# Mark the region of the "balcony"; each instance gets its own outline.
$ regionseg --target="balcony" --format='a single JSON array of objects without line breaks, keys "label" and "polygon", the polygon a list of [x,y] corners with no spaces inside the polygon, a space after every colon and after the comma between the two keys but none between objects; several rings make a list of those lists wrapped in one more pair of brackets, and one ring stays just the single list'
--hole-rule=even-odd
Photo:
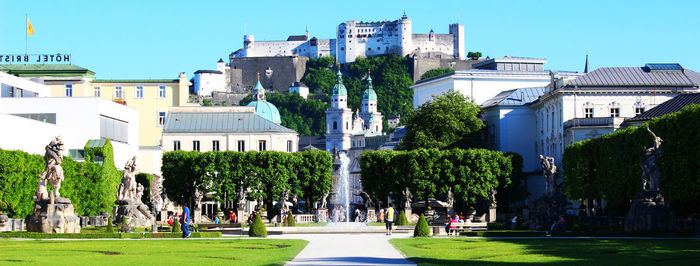
[{"label": "balcony", "polygon": [[583,127],[611,127],[614,129],[618,129],[625,118],[621,117],[599,117],[597,118],[575,118],[564,122],[564,129]]}]

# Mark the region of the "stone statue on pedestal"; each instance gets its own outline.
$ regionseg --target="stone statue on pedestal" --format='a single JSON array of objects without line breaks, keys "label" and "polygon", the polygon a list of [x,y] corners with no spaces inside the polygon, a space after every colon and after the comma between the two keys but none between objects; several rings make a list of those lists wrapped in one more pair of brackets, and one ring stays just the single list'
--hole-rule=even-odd
[{"label": "stone statue on pedestal", "polygon": [[488,192],[490,204],[489,208],[497,208],[497,202],[496,198],[497,190],[495,189],[493,189]]},{"label": "stone statue on pedestal", "polygon": [[162,182],[164,181],[160,175],[154,175],[154,178],[150,186],[151,190],[150,201],[152,208],[151,212],[153,217],[157,216],[163,208],[164,204],[163,187]]},{"label": "stone statue on pedestal", "polygon": [[402,192],[404,199],[404,208],[406,209],[410,209],[411,207],[412,194],[411,193],[408,187],[405,187],[404,191]]},{"label": "stone statue on pedestal", "polygon": [[545,193],[549,194],[554,192],[554,176],[557,172],[557,167],[554,162],[554,157],[547,157],[539,154],[539,158],[541,161],[541,165],[543,173],[545,180]]},{"label": "stone statue on pedestal", "polygon": [[[61,183],[64,179],[63,170],[60,164],[62,163],[64,157],[60,154],[65,150],[64,144],[60,136],[56,136],[45,148],[45,154],[44,158],[45,162],[45,170],[39,177],[38,188],[35,196],[35,200],[49,200],[52,205],[54,202],[54,198],[59,198],[60,196],[59,191]],[[53,190],[49,193],[46,188],[47,182],[53,186]]]},{"label": "stone statue on pedestal", "polygon": [[360,190],[358,195],[357,193],[356,196],[358,196],[362,197],[365,208],[373,208],[373,202],[370,197],[369,194],[364,191]]},{"label": "stone statue on pedestal", "polygon": [[640,165],[642,169],[642,191],[638,192],[635,196],[625,219],[624,229],[628,232],[648,232],[652,231],[656,232],[673,231],[675,218],[670,205],[666,203],[664,192],[659,188],[660,170],[655,161],[661,157],[661,145],[663,140],[651,131],[647,125],[646,130],[654,137],[654,144],[650,147],[643,146],[640,161]]},{"label": "stone statue on pedestal", "polygon": [[321,206],[318,208],[321,208],[326,209],[327,207],[327,198],[329,194],[327,191],[326,194],[325,192],[321,199]]},{"label": "stone statue on pedestal", "polygon": [[244,210],[246,206],[245,207],[247,194],[247,189],[246,189],[241,185],[239,185],[237,193],[237,210],[240,211]]},{"label": "stone statue on pedestal", "polygon": [[[80,220],[75,213],[74,207],[69,199],[60,197],[59,191],[61,183],[64,179],[63,170],[61,166],[63,159],[61,152],[65,151],[63,140],[59,137],[55,137],[45,148],[46,152],[44,158],[46,164],[44,172],[39,175],[38,187],[34,199],[35,201],[33,214],[26,217],[27,225],[27,231],[32,232],[55,233],[80,233]],[[49,193],[46,187],[47,182],[53,186],[53,190]]]},{"label": "stone statue on pedestal", "polygon": [[646,130],[654,137],[654,145],[650,147],[642,146],[642,155],[640,159],[640,165],[642,169],[642,189],[648,191],[652,191],[659,190],[659,185],[660,171],[658,167],[655,162],[661,155],[661,145],[663,141],[660,137],[656,136],[647,125]]},{"label": "stone statue on pedestal", "polygon": [[[447,203],[449,207],[447,208],[454,208],[454,198],[452,192],[452,188],[449,188],[448,190],[447,199]],[[426,207],[427,205],[427,200],[426,202]]]},{"label": "stone statue on pedestal", "polygon": [[116,222],[120,224],[126,217],[127,225],[131,227],[149,227],[154,223],[153,216],[146,205],[141,200],[144,189],[143,185],[137,183],[135,179],[137,172],[136,158],[135,156],[128,160],[124,167],[123,177],[121,183],[117,186],[116,203],[118,205],[115,216]]}]

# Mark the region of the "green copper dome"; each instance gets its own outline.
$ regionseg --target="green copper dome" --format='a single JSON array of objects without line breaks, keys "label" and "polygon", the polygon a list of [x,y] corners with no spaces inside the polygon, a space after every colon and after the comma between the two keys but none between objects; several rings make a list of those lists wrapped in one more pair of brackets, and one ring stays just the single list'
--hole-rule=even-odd
[{"label": "green copper dome", "polygon": [[332,95],[335,96],[344,95],[342,96],[347,96],[347,90],[343,84],[342,81],[342,75],[340,71],[338,69],[337,74],[337,81],[335,85],[332,90]]},{"label": "green copper dome", "polygon": [[274,104],[270,103],[265,100],[265,90],[262,86],[258,80],[257,85],[253,88],[254,94],[254,101],[250,102],[247,106],[251,106],[255,107],[256,114],[264,118],[277,124],[281,124],[281,118],[278,110]]},{"label": "green copper dome", "polygon": [[281,122],[281,118],[278,110],[274,104],[264,101],[253,101],[246,106],[251,106],[255,107],[256,114],[266,119],[275,123],[280,124]]},{"label": "green copper dome", "polygon": [[368,76],[367,80],[368,86],[367,84],[367,89],[363,92],[362,99],[363,100],[372,100],[376,101],[377,100],[377,96],[375,91],[373,89],[371,76]]}]

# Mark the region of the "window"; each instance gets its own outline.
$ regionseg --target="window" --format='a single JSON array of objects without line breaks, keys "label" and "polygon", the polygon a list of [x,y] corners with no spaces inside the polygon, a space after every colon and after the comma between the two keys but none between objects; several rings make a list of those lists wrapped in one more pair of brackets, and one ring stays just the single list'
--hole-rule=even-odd
[{"label": "window", "polygon": [[104,116],[100,116],[100,137],[103,139],[109,139],[113,141],[117,141],[125,143],[128,143],[128,122],[123,121],[115,119],[110,117]]},{"label": "window", "polygon": [[200,151],[200,141],[196,140],[194,140],[193,143],[193,151]]},{"label": "window", "polygon": [[336,130],[337,130],[337,123],[335,120],[333,123],[333,129]]},{"label": "window", "polygon": [[159,90],[158,94],[159,98],[166,98],[166,87],[164,86],[159,86]]},{"label": "window", "polygon": [[293,142],[292,140],[288,140],[287,143],[287,152],[291,152],[289,153],[293,152]]},{"label": "window", "polygon": [[143,86],[136,86],[135,91],[135,98],[143,98]]},{"label": "window", "polygon": [[244,152],[246,151],[245,148],[245,141],[243,140],[238,140],[237,146],[238,144],[238,149],[236,149],[240,152]]},{"label": "window", "polygon": [[593,116],[593,114],[594,108],[585,108],[584,110],[585,118],[592,118]]},{"label": "window", "polygon": [[635,115],[639,115],[645,112],[645,108],[643,107],[635,107]]},{"label": "window", "polygon": [[264,140],[259,140],[259,151],[265,151],[266,149],[266,141]]},{"label": "window", "polygon": [[116,86],[114,92],[114,98],[118,99],[122,99],[123,98],[122,87],[120,86]]},{"label": "window", "polygon": [[610,111],[610,117],[619,117],[620,115],[620,108],[618,107],[614,107],[616,108],[611,108]]},{"label": "window", "polygon": [[173,149],[174,151],[181,150],[181,144],[179,140],[175,140],[173,143],[174,147],[173,145]]},{"label": "window", "polygon": [[163,126],[165,122],[165,120],[166,112],[158,112],[158,126]]},{"label": "window", "polygon": [[94,97],[101,97],[101,88],[99,87],[94,87]]},{"label": "window", "polygon": [[66,84],[65,87],[65,96],[68,97],[72,97],[72,88],[73,88],[72,84]]},{"label": "window", "polygon": [[218,151],[220,150],[219,145],[219,141],[217,140],[213,140],[212,143],[212,150],[214,151]]}]

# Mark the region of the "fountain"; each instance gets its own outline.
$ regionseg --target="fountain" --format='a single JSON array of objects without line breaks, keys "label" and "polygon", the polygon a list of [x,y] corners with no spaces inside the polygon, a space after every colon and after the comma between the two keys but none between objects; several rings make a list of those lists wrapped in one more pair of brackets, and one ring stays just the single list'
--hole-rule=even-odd
[{"label": "fountain", "polygon": [[350,191],[352,185],[350,178],[350,158],[343,152],[336,154],[337,162],[339,162],[338,177],[332,189],[333,201],[334,205],[342,207],[342,212],[335,211],[335,208],[331,213],[331,218],[328,223],[328,227],[332,228],[333,231],[356,231],[366,227],[366,223],[356,222],[351,222],[351,218],[350,213],[351,213],[350,202],[352,195]]}]

